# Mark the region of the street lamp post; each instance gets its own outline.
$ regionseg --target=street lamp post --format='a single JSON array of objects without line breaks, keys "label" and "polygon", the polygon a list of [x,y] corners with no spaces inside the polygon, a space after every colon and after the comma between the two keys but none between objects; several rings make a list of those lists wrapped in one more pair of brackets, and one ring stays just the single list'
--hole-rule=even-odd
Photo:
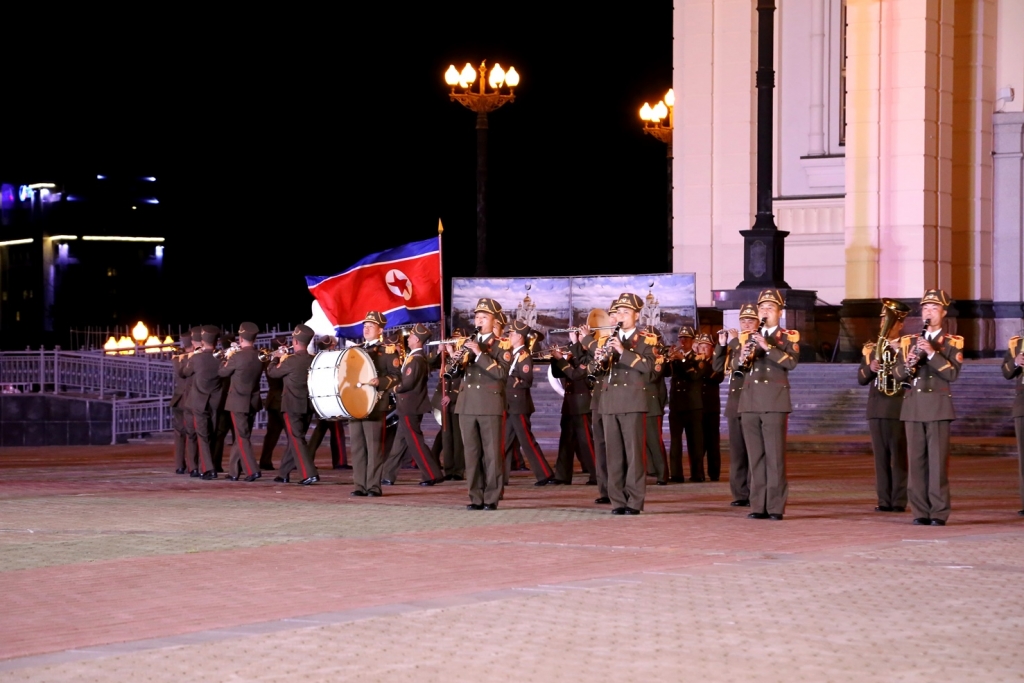
[{"label": "street lamp post", "polygon": [[674,90],[669,89],[664,98],[653,107],[646,102],[640,110],[640,117],[644,124],[643,130],[645,134],[651,135],[667,145],[667,233],[666,272],[673,272],[673,185],[672,176],[673,154],[674,100]]},{"label": "street lamp post", "polygon": [[[479,66],[479,87],[475,93],[472,87],[477,78],[477,72],[468,62],[460,73],[452,64],[445,74],[445,81],[451,87],[450,100],[456,101],[477,114],[477,198],[476,202],[477,224],[477,253],[476,276],[487,276],[486,258],[487,226],[486,210],[488,113],[515,99],[514,90],[519,83],[519,75],[512,66],[506,72],[497,62],[490,70],[489,80],[485,60]],[[485,87],[490,84],[490,91]]]}]

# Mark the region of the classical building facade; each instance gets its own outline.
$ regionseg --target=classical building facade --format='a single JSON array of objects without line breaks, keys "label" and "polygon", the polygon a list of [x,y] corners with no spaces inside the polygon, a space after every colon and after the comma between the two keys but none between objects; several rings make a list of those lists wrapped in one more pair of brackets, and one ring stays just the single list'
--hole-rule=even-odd
[{"label": "classical building facade", "polygon": [[[943,287],[957,300],[955,328],[978,355],[996,355],[1021,327],[1024,283],[1024,0],[783,0],[775,13],[775,89],[773,211],[779,228],[787,231],[785,279],[793,289],[816,291],[820,302],[843,306],[842,345],[849,351],[877,331],[877,299],[888,297],[916,300],[926,288]],[[679,0],[674,13],[674,62],[675,120],[673,262],[676,271],[697,273],[698,305],[713,305],[712,291],[734,289],[743,278],[742,230],[751,228],[755,211],[755,189],[757,0]]]}]

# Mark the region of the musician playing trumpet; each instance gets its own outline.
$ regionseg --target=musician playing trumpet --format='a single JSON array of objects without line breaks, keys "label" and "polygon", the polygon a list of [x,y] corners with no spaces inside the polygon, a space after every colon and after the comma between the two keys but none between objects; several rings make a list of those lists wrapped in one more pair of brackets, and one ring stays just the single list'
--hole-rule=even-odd
[{"label": "musician playing trumpet", "polygon": [[677,333],[678,346],[673,347],[669,355],[669,373],[672,379],[668,402],[669,408],[670,441],[669,458],[669,476],[673,482],[685,481],[682,460],[683,438],[685,434],[691,482],[703,482],[705,478],[703,462],[703,405],[702,386],[704,377],[711,371],[710,363],[696,358],[693,352],[694,330],[689,325],[682,325]]},{"label": "musician playing trumpet", "polygon": [[256,415],[262,408],[260,393],[260,379],[264,369],[254,345],[259,329],[255,323],[243,321],[238,330],[239,345],[236,351],[226,354],[227,358],[218,370],[220,378],[230,378],[225,405],[225,410],[229,416],[235,439],[229,462],[228,479],[236,481],[244,475],[244,481],[252,482],[261,477],[251,442],[251,431]]},{"label": "musician playing trumpet", "polygon": [[725,408],[725,412],[729,434],[729,449],[730,453],[729,474],[730,491],[733,499],[730,505],[734,507],[750,507],[749,461],[745,443],[739,410],[739,402],[746,375],[742,372],[736,372],[741,352],[740,334],[749,335],[755,331],[759,322],[758,310],[753,303],[746,303],[741,306],[739,314],[739,329],[723,329],[718,332],[718,343],[713,351],[712,366],[713,371],[723,373],[729,377],[729,391]]},{"label": "musician playing trumpet", "polygon": [[[883,306],[882,313],[884,334],[880,342],[869,342],[864,345],[857,378],[860,385],[870,385],[866,413],[873,451],[876,483],[877,505],[874,509],[880,512],[904,512],[907,504],[907,455],[905,430],[900,420],[904,397],[904,390],[893,374],[895,359],[899,351],[899,340],[903,329],[906,312],[901,315],[893,309]],[[892,322],[886,325],[886,315],[892,316]],[[890,377],[890,385],[885,385],[887,373]],[[883,360],[890,367],[883,368]],[[880,382],[878,373],[883,373]]]}]

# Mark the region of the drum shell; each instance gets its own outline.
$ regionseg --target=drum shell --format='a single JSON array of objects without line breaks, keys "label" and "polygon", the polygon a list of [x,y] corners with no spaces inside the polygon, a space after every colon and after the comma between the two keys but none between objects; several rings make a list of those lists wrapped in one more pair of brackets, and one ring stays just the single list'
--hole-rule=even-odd
[{"label": "drum shell", "polygon": [[318,416],[324,419],[363,419],[372,412],[379,398],[378,390],[368,383],[377,376],[372,357],[364,350],[355,346],[335,351],[323,351],[315,355],[307,379],[310,400]]}]

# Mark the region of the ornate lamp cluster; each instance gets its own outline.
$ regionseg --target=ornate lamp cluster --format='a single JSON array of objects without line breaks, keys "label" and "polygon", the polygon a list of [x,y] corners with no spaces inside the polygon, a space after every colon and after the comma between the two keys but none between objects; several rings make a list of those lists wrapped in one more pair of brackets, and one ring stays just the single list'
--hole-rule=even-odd
[{"label": "ornate lamp cluster", "polygon": [[649,103],[645,102],[639,113],[641,119],[644,123],[644,132],[667,144],[671,144],[673,125],[674,95],[673,89],[669,89],[662,100],[652,107]]},{"label": "ornate lamp cluster", "polygon": [[[477,79],[477,71],[468,62],[460,73],[452,64],[445,74],[445,81],[451,87],[450,99],[478,113],[488,113],[515,99],[514,89],[519,85],[519,75],[513,66],[506,71],[497,62],[490,70],[489,79],[485,60],[479,65],[479,88],[475,93],[472,88]],[[490,92],[486,89],[485,84],[490,84]],[[457,87],[462,92],[456,92]],[[507,88],[507,94],[502,90]]]}]

